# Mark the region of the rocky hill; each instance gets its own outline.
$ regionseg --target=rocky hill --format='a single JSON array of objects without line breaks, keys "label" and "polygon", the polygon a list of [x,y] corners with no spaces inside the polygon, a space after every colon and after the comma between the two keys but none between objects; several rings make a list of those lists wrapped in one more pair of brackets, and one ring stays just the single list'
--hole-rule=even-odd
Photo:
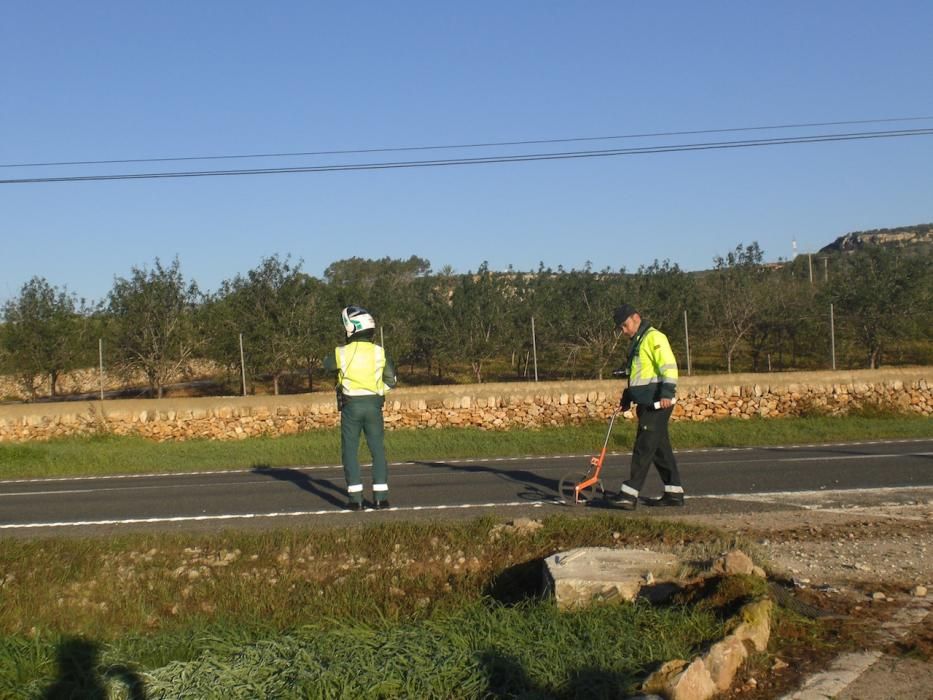
[{"label": "rocky hill", "polygon": [[853,251],[875,246],[890,247],[922,246],[933,247],[933,223],[894,228],[852,232],[839,237],[835,241],[821,249],[819,253],[845,252]]}]

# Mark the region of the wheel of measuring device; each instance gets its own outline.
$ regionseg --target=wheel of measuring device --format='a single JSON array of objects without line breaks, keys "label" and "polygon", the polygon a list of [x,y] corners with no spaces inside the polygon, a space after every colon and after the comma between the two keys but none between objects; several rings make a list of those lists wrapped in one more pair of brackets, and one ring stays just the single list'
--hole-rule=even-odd
[{"label": "wheel of measuring device", "polygon": [[563,504],[574,506],[582,505],[605,497],[605,492],[601,479],[576,493],[576,486],[589,478],[589,474],[580,472],[573,472],[564,475],[559,482],[558,497]]}]

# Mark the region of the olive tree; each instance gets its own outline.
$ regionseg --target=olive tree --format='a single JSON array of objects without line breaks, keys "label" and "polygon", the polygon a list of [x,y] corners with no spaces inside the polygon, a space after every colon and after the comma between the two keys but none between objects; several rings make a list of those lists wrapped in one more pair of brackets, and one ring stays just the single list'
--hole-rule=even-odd
[{"label": "olive tree", "polygon": [[0,339],[5,355],[5,365],[16,374],[31,397],[37,397],[36,377],[47,377],[50,396],[56,396],[58,379],[62,373],[78,368],[88,359],[83,346],[87,325],[84,303],[66,290],[51,286],[44,278],[34,277],[23,285],[18,296],[4,304],[2,313],[4,324]]},{"label": "olive tree", "polygon": [[933,312],[931,305],[931,288],[933,284],[933,274],[930,270],[931,254],[921,251],[909,254],[905,250],[876,247],[846,254],[840,261],[838,274],[832,285],[827,286],[825,298],[834,304],[841,325],[848,326],[863,354],[865,364],[872,369],[879,367],[885,352],[911,337],[929,337],[929,320]]},{"label": "olive tree", "polygon": [[206,315],[211,339],[210,356],[228,367],[240,365],[239,338],[243,338],[245,367],[248,377],[267,376],[272,380],[274,394],[279,395],[283,378],[296,369],[308,372],[310,382],[311,370],[321,362],[324,350],[322,336],[327,321],[336,316],[323,306],[322,284],[302,272],[302,262],[292,263],[290,259],[274,256],[263,259],[256,268],[223,282],[217,295],[210,300]]},{"label": "olive tree", "polygon": [[706,318],[718,338],[726,357],[727,371],[732,374],[735,353],[755,325],[760,316],[762,308],[762,277],[766,274],[761,265],[763,254],[756,241],[746,247],[739,245],[724,257],[718,255],[714,260],[715,268],[706,278]]},{"label": "olive tree", "polygon": [[116,278],[107,300],[112,348],[119,368],[126,373],[137,371],[145,376],[153,393],[160,399],[169,381],[185,369],[201,343],[201,335],[195,327],[194,317],[201,295],[195,282],[187,282],[182,275],[178,258],[165,268],[157,257],[152,269],[133,267],[128,278]]}]

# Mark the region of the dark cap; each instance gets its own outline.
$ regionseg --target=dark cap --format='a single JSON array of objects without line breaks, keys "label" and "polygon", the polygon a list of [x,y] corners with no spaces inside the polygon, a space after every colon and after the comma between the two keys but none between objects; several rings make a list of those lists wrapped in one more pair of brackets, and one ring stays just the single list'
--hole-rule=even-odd
[{"label": "dark cap", "polygon": [[624,304],[614,309],[613,316],[616,328],[621,327],[624,322],[632,315],[639,312],[631,305],[629,304]]}]

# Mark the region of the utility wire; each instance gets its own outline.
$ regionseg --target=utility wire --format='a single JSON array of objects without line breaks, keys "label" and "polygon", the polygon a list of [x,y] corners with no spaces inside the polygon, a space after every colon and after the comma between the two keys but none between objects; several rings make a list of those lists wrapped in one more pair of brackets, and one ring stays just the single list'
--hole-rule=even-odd
[{"label": "utility wire", "polygon": [[0,168],[13,168],[118,164],[212,160],[337,155],[479,148],[600,141],[673,136],[693,135],[818,127],[920,121],[933,120],[933,116],[891,118],[804,123],[696,130],[638,133],[619,135],[508,141],[446,145],[433,145],[296,152],[266,153],[232,155],[192,156],[75,161],[0,164]]},{"label": "utility wire", "polygon": [[743,148],[783,145],[933,135],[932,128],[906,130],[828,134],[794,137],[737,141],[711,142],[636,148],[525,154],[436,160],[383,162],[352,164],[223,170],[189,171],[28,178],[0,180],[0,184],[27,184],[61,182],[79,182],[113,180],[156,179],[223,176],[372,170],[539,161],[694,151]]}]

